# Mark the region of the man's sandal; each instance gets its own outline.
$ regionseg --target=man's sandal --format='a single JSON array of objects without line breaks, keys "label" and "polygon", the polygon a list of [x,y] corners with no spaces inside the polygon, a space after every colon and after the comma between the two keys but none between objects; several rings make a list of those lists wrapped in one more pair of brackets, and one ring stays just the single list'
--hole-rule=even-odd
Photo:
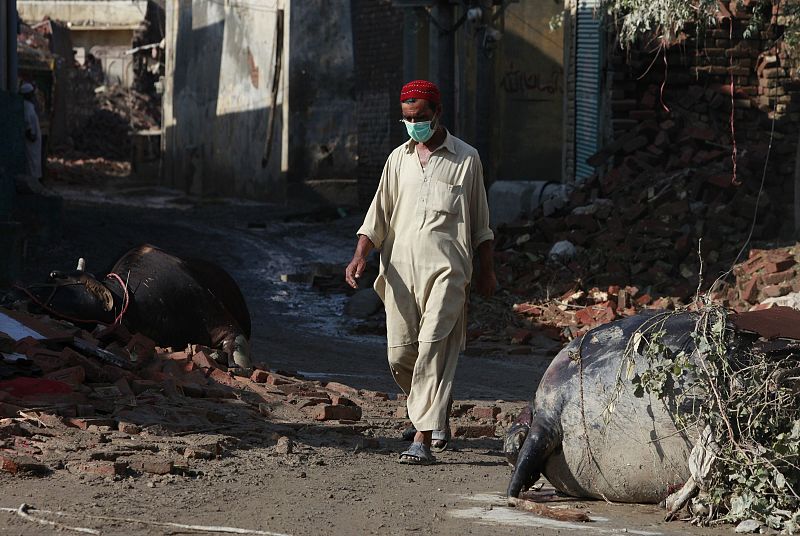
[{"label": "man's sandal", "polygon": [[422,443],[418,442],[413,442],[407,450],[401,453],[398,461],[405,464],[420,465],[427,465],[434,464],[436,460],[429,447]]},{"label": "man's sandal", "polygon": [[436,430],[432,432],[432,443],[431,447],[432,451],[437,452],[443,452],[448,448],[451,437],[451,432],[449,422],[445,430]]}]

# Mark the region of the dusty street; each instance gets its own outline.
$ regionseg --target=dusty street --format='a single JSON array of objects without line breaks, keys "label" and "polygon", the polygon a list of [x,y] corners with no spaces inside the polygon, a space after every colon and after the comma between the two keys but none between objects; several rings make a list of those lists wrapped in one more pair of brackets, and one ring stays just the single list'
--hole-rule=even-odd
[{"label": "dusty street", "polygon": [[[601,502],[571,501],[566,504],[591,514],[594,523],[573,524],[545,519],[504,506],[503,494],[510,472],[501,453],[501,438],[458,439],[433,467],[409,467],[396,463],[404,421],[392,415],[403,403],[390,400],[379,410],[367,410],[358,425],[307,425],[265,420],[256,427],[229,421],[219,429],[152,439],[163,450],[165,441],[213,440],[225,445],[223,456],[212,460],[197,460],[185,474],[145,475],[138,478],[92,476],[59,469],[46,477],[23,477],[0,473],[0,507],[15,508],[24,502],[43,510],[60,511],[77,516],[53,518],[67,525],[100,529],[103,534],[174,534],[192,532],[184,529],[89,517],[102,516],[144,521],[239,527],[279,534],[400,534],[418,532],[443,534],[706,534],[715,532],[678,522],[665,525],[662,510],[655,506],[612,505]],[[67,201],[62,237],[55,243],[32,243],[24,279],[37,280],[53,269],[70,269],[78,256],[86,257],[89,270],[100,270],[121,252],[141,242],[150,242],[184,256],[197,255],[217,261],[239,281],[252,312],[254,357],[275,369],[296,371],[310,379],[334,380],[362,389],[398,392],[387,373],[381,337],[349,335],[349,321],[342,316],[343,296],[322,294],[303,284],[281,282],[281,274],[301,272],[313,263],[345,263],[349,258],[359,214],[337,219],[303,216],[302,210],[254,204],[197,204],[167,192],[124,190],[89,201]],[[456,381],[456,403],[495,404],[511,414],[523,406],[549,361],[548,355],[494,357],[462,356]],[[0,534],[39,534],[51,531],[7,512],[0,517]],[[294,445],[291,453],[279,454],[276,439],[288,435]],[[125,439],[113,437],[112,445]]]}]

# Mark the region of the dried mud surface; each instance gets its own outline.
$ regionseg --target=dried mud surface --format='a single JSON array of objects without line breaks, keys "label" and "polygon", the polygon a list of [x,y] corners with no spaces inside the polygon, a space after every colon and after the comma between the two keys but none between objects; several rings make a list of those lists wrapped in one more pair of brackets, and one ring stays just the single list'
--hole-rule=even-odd
[{"label": "dried mud surface", "polygon": [[[654,505],[613,505],[595,501],[569,501],[563,504],[590,514],[596,521],[580,524],[552,521],[506,507],[502,496],[510,474],[499,437],[454,440],[452,449],[439,455],[439,464],[428,467],[398,465],[397,454],[407,445],[399,438],[404,425],[401,401],[389,400],[363,405],[364,417],[356,423],[318,422],[284,415],[256,419],[238,418],[234,410],[217,427],[187,433],[141,434],[88,430],[80,433],[80,441],[98,440],[93,452],[154,452],[182,467],[178,474],[104,476],[71,470],[70,465],[39,478],[0,473],[0,508],[16,508],[23,502],[41,509],[66,512],[77,517],[34,514],[66,525],[95,528],[106,534],[186,534],[198,531],[96,518],[102,516],[146,521],[250,528],[277,534],[403,534],[419,532],[447,535],[484,534],[723,534],[732,529],[699,529],[680,522],[662,523],[663,510]],[[273,368],[300,372],[308,377],[393,394],[398,391],[388,374],[381,337],[352,335],[341,313],[341,298],[322,295],[301,285],[281,282],[280,274],[295,273],[316,262],[345,263],[351,255],[359,216],[320,221],[318,212],[275,206],[229,203],[197,204],[177,194],[131,189],[84,196],[71,192],[57,241],[30,243],[23,280],[36,281],[53,269],[69,269],[80,255],[87,258],[89,270],[100,271],[126,249],[147,241],[177,254],[213,259],[232,273],[242,287],[254,319],[253,355]],[[473,352],[461,357],[455,391],[456,405],[496,406],[507,416],[522,408],[553,354],[486,356]],[[57,529],[33,523],[8,512],[0,512],[0,534],[50,534]],[[74,444],[59,438],[43,438],[43,443],[68,460]],[[217,450],[211,460],[187,456],[186,449]]]}]

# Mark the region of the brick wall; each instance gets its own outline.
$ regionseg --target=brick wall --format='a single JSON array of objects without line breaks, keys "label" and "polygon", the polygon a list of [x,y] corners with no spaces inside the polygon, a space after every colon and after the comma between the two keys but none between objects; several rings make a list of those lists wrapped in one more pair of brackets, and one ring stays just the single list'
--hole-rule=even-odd
[{"label": "brick wall", "polygon": [[[771,238],[779,222],[785,236],[791,227],[794,193],[794,157],[797,141],[797,122],[800,118],[800,79],[797,68],[782,45],[776,43],[784,21],[777,5],[772,9],[771,26],[744,38],[744,32],[752,15],[752,8],[745,2],[722,4],[733,16],[732,34],[729,19],[699,35],[690,30],[685,43],[667,49],[665,66],[663,54],[656,56],[652,46],[641,46],[630,52],[621,50],[618,45],[608,45],[610,81],[607,97],[611,110],[612,140],[606,140],[607,146],[617,139],[615,155],[605,154],[596,160],[610,182],[622,181],[653,170],[670,171],[693,168],[696,185],[707,189],[706,198],[713,194],[730,197],[756,193],[760,183],[774,118],[774,139],[765,181],[767,211],[762,211],[760,225],[756,227],[756,238]],[[732,157],[734,141],[737,149],[736,178],[734,183]]]},{"label": "brick wall", "polygon": [[359,204],[363,207],[368,206],[372,199],[388,154],[405,139],[404,131],[397,121],[400,117],[398,99],[403,80],[403,11],[392,7],[390,0],[351,0],[351,6],[356,78],[356,106],[358,137],[358,162],[357,171]]}]

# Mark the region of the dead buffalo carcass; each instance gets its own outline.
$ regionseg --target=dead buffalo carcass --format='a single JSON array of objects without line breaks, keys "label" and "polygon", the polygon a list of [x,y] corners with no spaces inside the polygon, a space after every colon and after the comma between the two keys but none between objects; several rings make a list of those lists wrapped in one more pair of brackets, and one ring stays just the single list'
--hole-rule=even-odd
[{"label": "dead buffalo carcass", "polygon": [[191,343],[205,345],[220,350],[231,366],[250,367],[249,346],[251,323],[249,311],[239,287],[228,273],[213,263],[197,259],[181,259],[151,245],[141,245],[129,251],[116,261],[106,276],[99,278],[85,271],[82,258],[75,272],[52,272],[47,283],[20,288],[34,308],[38,307],[53,315],[81,325],[120,323],[131,332],[138,332],[152,339],[160,346],[181,348]]},{"label": "dead buffalo carcass", "polygon": [[[617,389],[624,354],[630,338],[649,321],[652,316],[638,315],[593,329],[584,337],[573,340],[554,359],[542,378],[533,400],[509,431],[505,441],[505,453],[515,468],[507,492],[509,497],[517,497],[543,474],[556,489],[568,495],[626,502],[656,503],[666,498],[669,492],[683,485],[689,477],[688,459],[697,433],[677,427],[674,413],[680,409],[651,395],[637,397],[630,382]],[[694,343],[691,337],[697,318],[693,313],[671,314],[663,323],[664,336],[662,342],[675,351],[694,352]],[[639,356],[636,361],[637,369],[644,367]],[[613,411],[609,419],[608,410],[613,400]]]}]

